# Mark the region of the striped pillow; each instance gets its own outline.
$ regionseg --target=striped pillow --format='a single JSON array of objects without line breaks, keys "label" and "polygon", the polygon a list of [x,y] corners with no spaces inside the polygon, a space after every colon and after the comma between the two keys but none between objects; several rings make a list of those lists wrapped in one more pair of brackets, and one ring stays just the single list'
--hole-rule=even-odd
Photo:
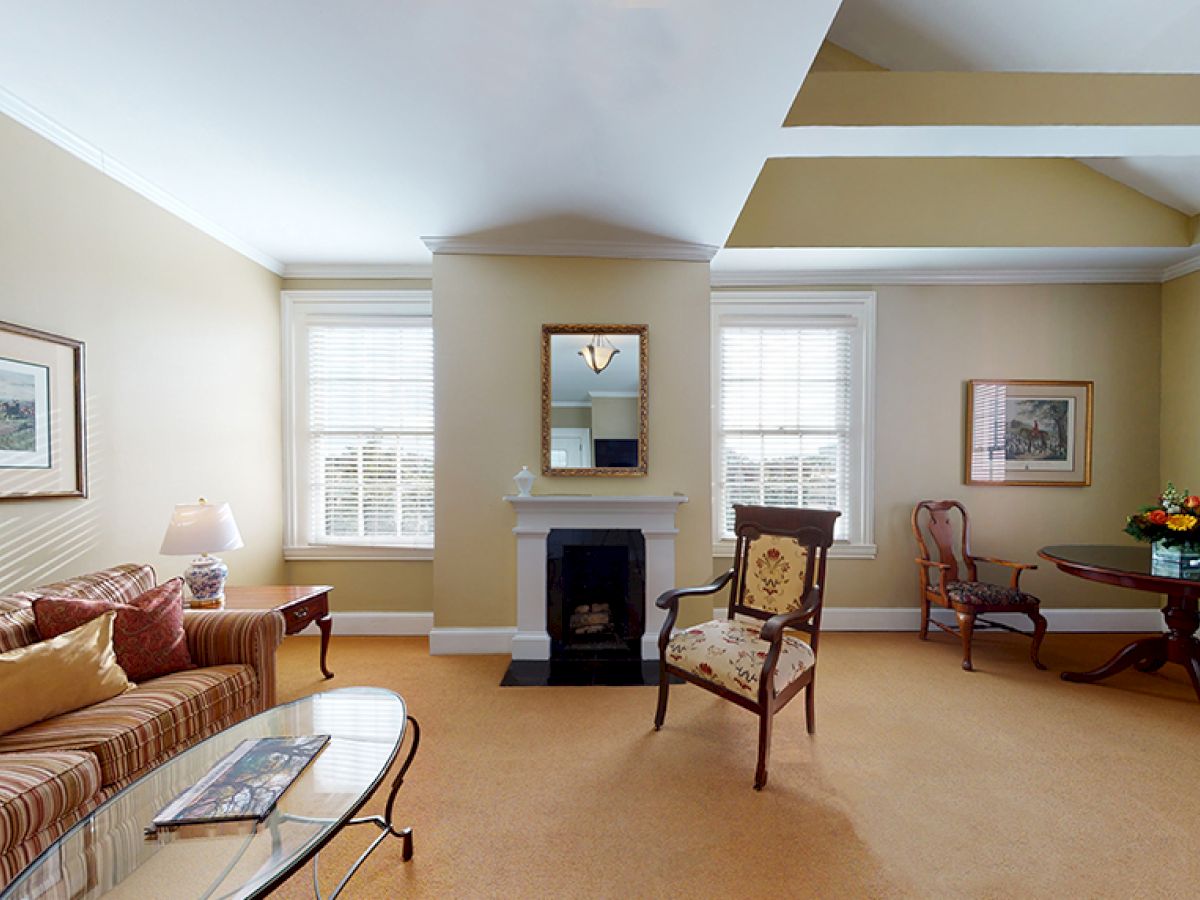
[{"label": "striped pillow", "polygon": [[71,630],[110,610],[115,612],[114,645],[117,661],[132,681],[139,682],[195,667],[188,652],[183,623],[183,581],[177,577],[149,590],[125,604],[108,600],[64,597],[42,597],[33,601],[33,610],[40,639],[46,640]]}]

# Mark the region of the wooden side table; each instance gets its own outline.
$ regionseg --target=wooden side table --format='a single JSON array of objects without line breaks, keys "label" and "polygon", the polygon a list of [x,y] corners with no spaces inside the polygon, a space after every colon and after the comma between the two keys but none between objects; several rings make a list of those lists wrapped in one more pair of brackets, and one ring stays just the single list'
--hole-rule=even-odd
[{"label": "wooden side table", "polygon": [[274,609],[280,611],[284,617],[286,634],[290,635],[298,633],[314,622],[321,631],[320,655],[320,668],[326,680],[335,676],[327,669],[326,660],[331,628],[328,599],[332,587],[327,585],[308,585],[286,586],[270,586],[225,587],[225,609]]}]

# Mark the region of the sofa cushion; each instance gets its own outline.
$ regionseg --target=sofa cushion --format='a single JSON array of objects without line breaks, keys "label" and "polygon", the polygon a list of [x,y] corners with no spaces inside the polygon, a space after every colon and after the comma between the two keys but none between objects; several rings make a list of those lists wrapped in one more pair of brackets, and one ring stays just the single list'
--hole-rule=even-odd
[{"label": "sofa cushion", "polygon": [[74,811],[100,792],[101,780],[99,765],[95,757],[88,753],[72,751],[0,754],[0,852],[4,852],[48,827]]},{"label": "sofa cushion", "polygon": [[0,654],[0,733],[13,731],[67,712],[94,705],[127,691],[132,686],[117,661],[113,646],[114,613],[107,612],[88,623],[51,639]]},{"label": "sofa cushion", "polygon": [[34,600],[33,607],[39,635],[43,641],[76,627],[107,611],[115,611],[114,645],[118,663],[132,681],[140,682],[194,667],[188,651],[183,622],[183,579],[175,578],[155,587],[124,604],[102,599],[45,596]]},{"label": "sofa cushion", "polygon": [[190,670],[148,681],[119,696],[0,737],[0,753],[65,749],[84,750],[97,756],[103,785],[108,785],[140,772],[191,739],[210,730],[216,722],[244,707],[252,708],[258,689],[255,673],[249,665],[237,664]]}]

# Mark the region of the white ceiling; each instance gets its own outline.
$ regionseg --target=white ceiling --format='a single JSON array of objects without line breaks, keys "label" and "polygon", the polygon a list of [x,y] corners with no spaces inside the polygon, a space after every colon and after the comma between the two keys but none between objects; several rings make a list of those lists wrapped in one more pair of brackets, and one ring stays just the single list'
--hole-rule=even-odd
[{"label": "white ceiling", "polygon": [[1200,73],[1200,0],[845,0],[830,33],[830,40],[883,67],[894,70],[935,71],[990,71]]},{"label": "white ceiling", "polygon": [[87,152],[149,183],[175,205],[280,263],[422,263],[430,258],[420,236],[469,235],[501,229],[508,240],[543,239],[723,244],[837,7],[839,1],[715,0],[481,0],[331,3],[326,0],[211,0],[202,4],[147,0],[0,0],[0,86],[5,107],[87,146]]},{"label": "white ceiling", "polygon": [[1157,157],[1133,157],[1100,159],[1086,158],[1080,160],[1098,171],[1110,177],[1128,184],[1144,194],[1190,215],[1200,214],[1200,156],[1182,157],[1161,156]]}]

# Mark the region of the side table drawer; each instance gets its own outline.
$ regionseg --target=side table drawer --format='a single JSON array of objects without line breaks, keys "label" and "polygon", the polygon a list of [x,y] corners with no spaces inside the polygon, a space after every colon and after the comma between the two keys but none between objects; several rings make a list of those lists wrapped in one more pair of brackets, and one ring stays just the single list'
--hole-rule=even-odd
[{"label": "side table drawer", "polygon": [[303,629],[326,613],[327,609],[327,603],[324,597],[315,598],[303,604],[298,604],[283,610],[287,633],[292,634]]}]

